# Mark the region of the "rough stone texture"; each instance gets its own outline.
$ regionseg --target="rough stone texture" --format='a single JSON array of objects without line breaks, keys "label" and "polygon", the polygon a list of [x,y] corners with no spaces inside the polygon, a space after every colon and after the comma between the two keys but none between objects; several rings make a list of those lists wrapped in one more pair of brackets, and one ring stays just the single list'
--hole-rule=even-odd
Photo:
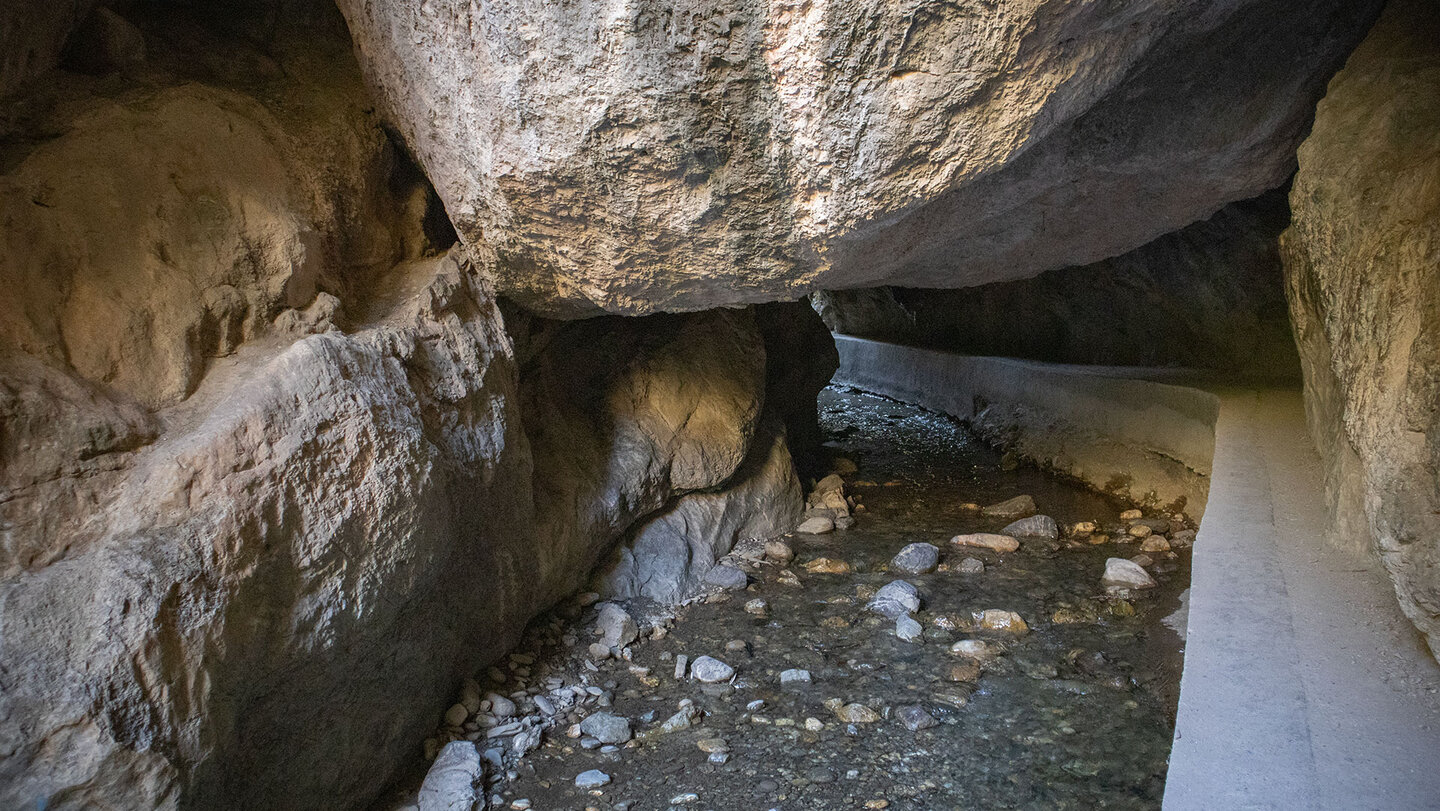
[{"label": "rough stone texture", "polygon": [[462,238],[481,257],[495,256],[507,295],[557,314],[638,313],[790,298],[813,290],[877,286],[959,287],[1025,277],[1122,253],[1281,184],[1293,170],[1294,154],[1327,79],[1373,18],[1379,0],[1224,0],[1207,4],[1162,0],[1118,4],[1030,0],[1002,3],[761,3],[739,0],[668,7],[439,0],[341,0],[362,63],[381,106],[433,180]]},{"label": "rough stone texture", "polygon": [[449,743],[442,749],[428,771],[420,789],[417,803],[419,811],[472,811],[479,799],[476,794],[483,791],[483,766],[479,752],[473,742],[461,740]]},{"label": "rough stone texture", "polygon": [[1290,219],[1284,189],[1225,207],[1211,218],[1166,235],[1128,253],[1088,265],[1050,271],[1032,279],[984,285],[960,291],[889,288],[827,292],[813,296],[830,329],[845,334],[951,350],[966,354],[1027,358],[1061,363],[1184,367],[1221,370],[1251,377],[1299,381],[1299,366],[1287,313],[1277,238]]},{"label": "rough stone texture", "polygon": [[[483,266],[433,251],[448,244],[429,190],[372,119],[340,20],[312,29],[283,16],[241,24],[276,25],[260,51],[243,35],[220,35],[169,6],[138,22],[148,45],[143,76],[62,74],[0,110],[0,278],[9,292],[0,305],[0,807],[362,807],[420,752],[420,742],[465,677],[503,653],[535,612],[574,589],[629,526],[690,491],[712,489],[730,480],[750,453],[765,398],[765,345],[749,311],[537,328],[517,318],[523,352],[517,355]],[[771,433],[768,458],[784,458],[783,442]]]},{"label": "rough stone texture", "polygon": [[105,504],[85,517],[94,539],[53,551],[47,565],[10,573],[0,584],[0,726],[13,748],[0,767],[0,805],[19,807],[49,796],[51,807],[164,804],[184,791],[186,804],[290,807],[325,801],[343,804],[371,797],[430,724],[432,714],[462,676],[538,608],[518,573],[538,567],[532,548],[504,529],[525,522],[528,506],[499,483],[524,475],[524,444],[514,412],[514,371],[497,312],[480,282],[452,259],[403,265],[389,282],[413,293],[351,336],[327,331],[274,350],[256,345],[212,371],[194,397],[164,415],[173,428],[121,462]]},{"label": "rough stone texture", "polygon": [[[536,540],[543,563],[535,582],[554,585],[551,601],[577,589],[606,552],[636,523],[687,492],[715,489],[732,478],[746,458],[762,417],[765,357],[762,340],[750,312],[741,310],[633,319],[614,317],[560,323],[516,314],[510,323],[521,344],[522,410],[535,461],[531,481],[537,510]],[[712,528],[693,545],[676,533],[687,531],[686,520],[727,513],[722,499],[700,500],[676,513],[667,526],[657,526],[645,549],[674,545],[669,552],[726,548],[748,528],[743,510],[728,513],[728,526]],[[742,493],[752,507],[771,494],[785,494],[783,454],[773,434],[766,450],[779,452],[758,458],[759,475],[746,478]],[[694,571],[669,568],[669,556],[654,569],[633,568],[619,577],[618,593],[642,593],[647,580],[664,593],[676,593],[688,583],[662,583],[660,573],[701,576],[714,560],[693,562]],[[789,520],[777,504],[771,517],[778,523]],[[748,523],[753,532],[765,534],[761,521]]]},{"label": "rough stone texture", "polygon": [[770,539],[791,531],[800,523],[803,507],[803,492],[790,457],[778,419],[768,418],[762,425],[745,462],[718,491],[687,494],[635,528],[630,538],[616,548],[612,558],[597,572],[600,594],[620,598],[644,596],[665,603],[676,603],[698,590],[712,568],[741,539]]},{"label": "rough stone texture", "polygon": [[1333,81],[1317,112],[1314,130],[1299,151],[1300,168],[1290,197],[1295,220],[1282,239],[1292,314],[1306,376],[1306,407],[1313,437],[1328,468],[1326,480],[1336,543],[1351,549],[1374,548],[1394,579],[1401,607],[1428,638],[1432,651],[1440,651],[1440,500],[1436,482],[1440,461],[1440,228],[1440,20],[1431,4],[1403,0],[1391,4],[1373,31]]}]

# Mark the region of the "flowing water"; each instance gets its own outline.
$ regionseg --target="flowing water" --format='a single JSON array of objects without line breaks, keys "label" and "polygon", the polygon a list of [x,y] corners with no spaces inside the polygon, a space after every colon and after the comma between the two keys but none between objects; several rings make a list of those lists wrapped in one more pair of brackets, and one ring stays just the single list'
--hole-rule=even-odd
[{"label": "flowing water", "polygon": [[[1019,551],[1005,555],[947,544],[956,533],[999,530],[1007,520],[980,516],[968,507],[1028,494],[1063,526],[1091,520],[1123,539],[1120,506],[1079,485],[1004,460],[948,418],[869,394],[830,388],[821,397],[822,423],[834,452],[858,463],[847,488],[863,506],[852,529],[789,539],[797,558],[787,567],[766,563],[755,568],[749,589],[675,609],[632,606],[643,631],[630,659],[584,665],[595,611],[575,606],[535,622],[526,644],[535,661],[510,662],[510,679],[595,686],[607,711],[630,719],[638,739],[603,749],[564,734],[571,716],[554,725],[537,747],[490,788],[503,807],[546,809],[831,809],[1154,808],[1160,805],[1172,733],[1181,659],[1179,638],[1163,624],[1189,580],[1188,550],[1153,555],[1158,588],[1128,601],[1106,595],[1099,582],[1107,557],[1134,557],[1137,543],[1025,539]],[[894,553],[915,540],[941,547],[940,571],[904,578],[919,588],[924,638],[915,644],[897,638],[894,622],[865,610],[868,595],[901,575],[885,570]],[[717,657],[737,669],[733,684],[709,685],[673,676],[680,655]],[[972,612],[986,609],[1016,611],[1029,625],[1025,635],[974,631]],[[658,729],[686,698],[702,713],[689,728],[661,734]],[[950,652],[953,641],[983,639],[1000,654],[981,662]],[[848,724],[834,709],[837,704],[868,706],[876,720]],[[804,564],[818,557],[847,562],[852,573],[810,573]],[[916,705],[938,724],[912,732],[899,709]],[[576,788],[575,776],[592,768],[612,779],[597,790]],[[811,684],[781,687],[782,670],[808,669]],[[985,562],[980,574],[958,571],[966,556]],[[744,609],[756,597],[768,604],[762,617]]]}]

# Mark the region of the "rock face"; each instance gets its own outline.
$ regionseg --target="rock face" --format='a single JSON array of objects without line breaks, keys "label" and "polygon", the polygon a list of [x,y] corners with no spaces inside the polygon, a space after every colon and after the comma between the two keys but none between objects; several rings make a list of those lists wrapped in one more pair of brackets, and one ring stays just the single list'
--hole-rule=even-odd
[{"label": "rock face", "polygon": [[1228,0],[1204,5],[1166,0],[1111,4],[1032,0],[1001,4],[755,3],[737,0],[660,9],[643,6],[341,0],[363,67],[382,107],[434,182],[463,240],[482,258],[494,256],[505,293],[552,314],[639,313],[791,298],[812,290],[877,286],[959,287],[1017,278],[1119,254],[1283,183],[1325,81],[1375,16],[1376,0]]},{"label": "rock face", "polygon": [[[597,561],[636,524],[694,492],[724,487],[754,458],[761,473],[736,501],[784,525],[801,505],[778,417],[765,421],[766,342],[750,310],[559,325],[503,316],[489,276],[463,253],[451,253],[432,193],[376,126],[338,17],[316,29],[282,17],[263,54],[168,9],[142,24],[147,77],[67,75],[16,102],[0,123],[0,280],[10,292],[0,300],[0,766],[0,807],[363,807],[410,758],[463,679],[504,652],[535,613],[582,584]],[[676,534],[685,549],[721,542]]]},{"label": "rock face", "polygon": [[1428,638],[1432,651],[1440,651],[1440,501],[1435,473],[1440,464],[1440,234],[1440,70],[1440,21],[1429,4],[1405,0],[1391,3],[1375,28],[1333,81],[1317,112],[1314,130],[1299,151],[1300,168],[1290,197],[1295,219],[1282,240],[1295,329],[1305,370],[1307,411],[1313,436],[1327,465],[1327,490],[1334,512],[1335,541],[1350,548],[1374,548],[1394,579],[1401,607]]},{"label": "rock face", "polygon": [[600,594],[621,598],[644,596],[663,603],[676,603],[698,590],[719,558],[727,554],[739,539],[771,539],[794,529],[801,521],[803,494],[778,419],[770,418],[763,424],[746,460],[719,491],[687,494],[635,528],[631,537],[615,550],[613,559],[600,569]]},{"label": "rock face", "polygon": [[1186,367],[1221,370],[1250,376],[1298,381],[1300,370],[1288,319],[1277,239],[1290,217],[1284,189],[1225,207],[1211,218],[1166,235],[1128,253],[1088,265],[1050,271],[1028,280],[996,283],[958,291],[888,288],[823,292],[812,297],[827,324],[839,333],[981,355],[1025,358],[1062,363]]}]

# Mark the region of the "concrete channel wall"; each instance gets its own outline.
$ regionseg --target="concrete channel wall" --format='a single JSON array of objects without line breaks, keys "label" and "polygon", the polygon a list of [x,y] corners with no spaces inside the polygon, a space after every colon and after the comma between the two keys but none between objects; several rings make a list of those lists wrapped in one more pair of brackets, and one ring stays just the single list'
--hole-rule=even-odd
[{"label": "concrete channel wall", "polygon": [[1219,400],[1213,393],[1137,377],[1153,376],[1154,371],[1111,367],[1080,367],[1001,358],[975,357],[836,335],[841,364],[833,382],[870,391],[951,415],[968,423],[980,436],[1040,465],[1136,503],[1182,509],[1198,520],[1208,499]]}]

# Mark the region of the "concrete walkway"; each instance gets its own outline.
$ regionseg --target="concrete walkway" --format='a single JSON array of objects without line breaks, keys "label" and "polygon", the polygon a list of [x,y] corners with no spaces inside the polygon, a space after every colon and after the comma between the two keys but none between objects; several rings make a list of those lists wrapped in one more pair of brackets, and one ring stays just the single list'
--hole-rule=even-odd
[{"label": "concrete walkway", "polygon": [[[1135,379],[1200,389],[1218,398],[1218,409],[1168,410],[1166,419],[1214,420],[1187,433],[1214,430],[1213,457],[1201,462],[1190,449],[1180,461],[1208,475],[1208,501],[1194,549],[1184,670],[1165,800],[1170,811],[1249,809],[1334,809],[1346,811],[1440,809],[1440,668],[1397,605],[1391,583],[1373,555],[1357,556],[1326,545],[1323,473],[1307,431],[1299,391],[1223,387],[1171,370],[1092,368],[970,358],[841,337],[841,369],[835,380],[947,412],[961,419],[976,419],[971,388],[996,383],[994,370],[1039,369],[1045,385],[991,386],[985,399],[1011,398],[998,413],[1023,415],[1008,426],[1014,435],[1045,425],[1070,446],[1120,443],[1142,454],[1161,451],[1114,417],[1135,405]],[[1115,378],[1115,396],[1097,390],[1096,378]],[[1083,410],[1064,401],[1071,380]],[[1113,398],[1120,406],[1107,416],[1104,404]]]},{"label": "concrete walkway", "polygon": [[1195,545],[1184,675],[1165,801],[1166,809],[1440,809],[1440,669],[1397,606],[1391,584],[1375,559],[1340,552],[1324,544],[1323,473],[1306,430],[1299,392],[1214,389],[1221,398],[1209,504]]}]

